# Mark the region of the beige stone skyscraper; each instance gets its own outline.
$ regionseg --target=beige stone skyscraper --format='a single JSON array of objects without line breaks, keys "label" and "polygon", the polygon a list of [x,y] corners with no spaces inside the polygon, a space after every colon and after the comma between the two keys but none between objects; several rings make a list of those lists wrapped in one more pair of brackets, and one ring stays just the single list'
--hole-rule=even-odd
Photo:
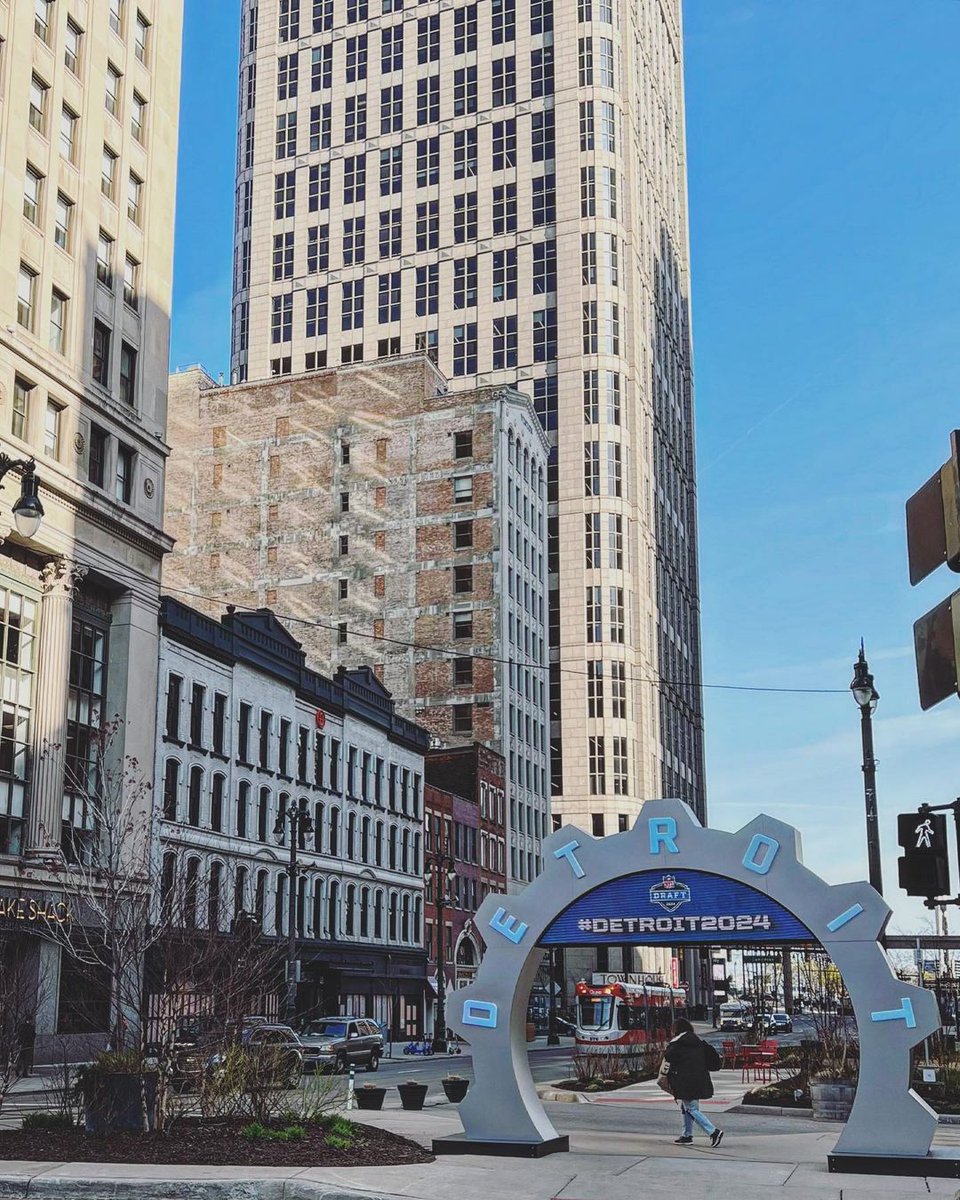
[{"label": "beige stone skyscraper", "polygon": [[678,794],[703,812],[703,766],[681,24],[681,0],[243,0],[232,379],[245,381],[426,350],[455,390],[510,383],[531,395],[551,442],[549,532],[553,813],[601,835],[628,826],[646,797]]},{"label": "beige stone skyscraper", "polygon": [[[41,1056],[61,1037],[107,1031],[106,996],[66,955],[61,966],[49,943],[32,937],[31,903],[56,891],[45,871],[55,848],[68,859],[90,856],[95,830],[87,798],[98,788],[96,762],[99,725],[119,714],[124,724],[111,752],[137,757],[148,781],[152,774],[156,689],[160,561],[172,543],[162,532],[167,376],[183,0],[0,0],[0,455],[0,467],[10,466],[0,503],[0,892],[24,902],[6,913],[4,951],[21,948],[34,967],[47,960],[35,1015]],[[21,489],[43,505],[40,526],[11,511]]]}]

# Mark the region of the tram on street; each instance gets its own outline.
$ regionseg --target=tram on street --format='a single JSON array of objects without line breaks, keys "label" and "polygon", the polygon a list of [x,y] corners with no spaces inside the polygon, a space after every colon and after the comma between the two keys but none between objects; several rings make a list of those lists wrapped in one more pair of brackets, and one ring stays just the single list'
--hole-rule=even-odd
[{"label": "tram on street", "polygon": [[686,992],[681,988],[645,983],[613,982],[596,986],[582,981],[576,985],[576,1043],[578,1051],[597,1050],[626,1051],[640,1045],[668,1040],[675,1020],[688,1014]]}]

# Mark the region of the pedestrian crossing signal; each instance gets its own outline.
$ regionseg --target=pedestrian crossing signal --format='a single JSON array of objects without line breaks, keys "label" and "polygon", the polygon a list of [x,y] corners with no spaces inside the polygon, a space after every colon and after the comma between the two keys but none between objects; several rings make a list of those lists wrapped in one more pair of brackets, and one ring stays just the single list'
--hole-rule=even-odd
[{"label": "pedestrian crossing signal", "polygon": [[905,852],[898,860],[900,887],[910,895],[930,899],[947,896],[950,892],[950,874],[946,817],[942,814],[922,809],[917,812],[898,815],[898,842]]}]

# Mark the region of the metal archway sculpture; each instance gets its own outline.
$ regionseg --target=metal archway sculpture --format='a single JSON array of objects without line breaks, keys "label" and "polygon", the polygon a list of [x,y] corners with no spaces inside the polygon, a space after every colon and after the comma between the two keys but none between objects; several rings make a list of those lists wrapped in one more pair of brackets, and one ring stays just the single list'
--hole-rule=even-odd
[{"label": "metal archway sculpture", "polygon": [[[616,904],[616,889],[642,873],[656,871],[669,877],[690,873],[730,881],[736,896],[760,898],[789,928],[785,941],[817,941],[826,949],[841,974],[855,1009],[861,1048],[859,1083],[853,1108],[831,1157],[831,1169],[843,1169],[844,1157],[864,1171],[864,1158],[925,1158],[929,1153],[938,1115],[910,1089],[910,1050],[940,1026],[934,995],[897,979],[878,940],[891,912],[881,896],[865,881],[831,886],[802,864],[799,832],[793,827],[763,814],[735,833],[702,827],[688,806],[679,800],[648,801],[632,830],[598,840],[574,827],[564,827],[544,842],[545,871],[518,896],[488,895],[474,919],[488,945],[474,982],[450,998],[450,1025],[472,1044],[475,1081],[459,1110],[465,1134],[435,1141],[436,1152],[539,1155],[568,1149],[568,1139],[557,1134],[537,1094],[528,1064],[525,1028],[527,998],[546,944],[563,944],[574,921],[593,938],[595,928],[606,929],[616,943],[641,940],[652,924],[649,918],[614,919],[614,927],[590,924],[588,897],[607,895]],[[689,918],[661,916],[652,925],[676,941],[723,942],[723,932],[708,918]],[[749,931],[750,944],[782,937],[775,920],[758,935]],[[745,935],[749,911],[741,916]]]}]

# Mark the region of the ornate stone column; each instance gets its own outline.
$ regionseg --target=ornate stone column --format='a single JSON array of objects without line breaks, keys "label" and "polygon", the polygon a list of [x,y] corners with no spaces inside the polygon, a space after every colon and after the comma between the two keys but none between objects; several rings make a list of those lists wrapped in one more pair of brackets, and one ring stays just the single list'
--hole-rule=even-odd
[{"label": "ornate stone column", "polygon": [[72,624],[73,597],[88,569],[64,558],[49,560],[41,573],[42,598],[32,735],[33,756],[26,850],[27,857],[42,857],[49,852],[51,846],[59,847],[66,749],[66,721]]}]

